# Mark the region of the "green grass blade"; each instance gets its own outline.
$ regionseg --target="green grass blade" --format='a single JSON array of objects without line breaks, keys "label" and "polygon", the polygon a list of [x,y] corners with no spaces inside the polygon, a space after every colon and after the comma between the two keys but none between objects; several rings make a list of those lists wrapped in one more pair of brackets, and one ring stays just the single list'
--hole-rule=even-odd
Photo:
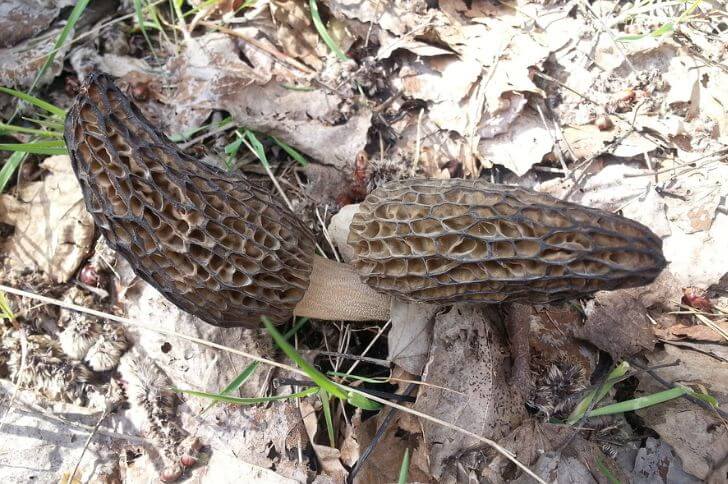
[{"label": "green grass blade", "polygon": [[329,396],[327,392],[322,388],[320,388],[318,393],[322,403],[322,406],[326,424],[330,447],[335,448],[335,439],[333,422]]},{"label": "green grass blade", "polygon": [[65,111],[62,109],[52,104],[29,94],[6,87],[0,87],[0,92],[16,97],[33,105],[53,114],[61,117],[65,117]]},{"label": "green grass blade", "polygon": [[31,134],[36,135],[41,137],[58,138],[62,138],[62,133],[40,129],[35,128],[31,128],[19,126],[0,123],[0,134],[15,133]]},{"label": "green grass blade", "polygon": [[299,86],[294,85],[285,83],[281,83],[280,86],[286,89],[294,91],[310,92],[316,90],[313,87]]},{"label": "green grass blade", "polygon": [[[260,363],[256,361],[250,364],[229,384],[219,393],[223,395],[227,395],[239,389],[250,377],[258,367]],[[308,322],[309,318],[299,318],[296,324],[283,336],[287,340],[295,334]],[[203,414],[215,405],[214,401],[200,413]]]},{"label": "green grass blade", "polygon": [[342,372],[332,371],[328,371],[327,375],[338,377],[345,379],[357,380],[368,383],[377,384],[388,383],[389,379],[384,377],[372,378],[349,374]]},{"label": "green grass blade", "polygon": [[136,16],[137,22],[148,46],[154,57],[157,58],[156,53],[152,44],[150,38],[146,29],[144,18],[144,9],[146,6],[142,0],[133,0],[134,8]]},{"label": "green grass blade", "polygon": [[398,480],[398,484],[405,484],[407,483],[410,459],[409,448],[406,448],[403,458],[401,466]]},{"label": "green grass blade", "polygon": [[180,133],[175,134],[169,137],[171,141],[178,142],[186,141],[192,138],[196,134],[203,131],[208,129],[219,128],[224,126],[232,121],[232,118],[229,116],[218,122],[206,124],[201,126],[189,129]]},{"label": "green grass blade", "polygon": [[692,394],[693,391],[685,387],[676,387],[671,389],[660,392],[654,394],[604,406],[594,410],[587,415],[590,417],[608,415],[628,412],[656,405],[682,396],[688,394]]},{"label": "green grass blade", "polygon": [[23,119],[36,124],[52,132],[57,133],[59,138],[63,137],[64,126],[63,122],[65,118],[63,118],[58,122],[58,117],[52,116],[44,119],[39,119],[27,117],[23,117]]},{"label": "green grass blade", "polygon": [[20,143],[0,144],[0,151],[9,151],[26,153],[31,154],[40,154],[49,155],[66,154],[67,150],[63,141],[57,141],[38,141],[26,143]]},{"label": "green grass blade", "polygon": [[375,411],[381,409],[382,405],[367,398],[361,394],[349,391],[347,394],[347,402],[352,405],[361,409]]},{"label": "green grass blade", "polygon": [[296,161],[302,166],[304,167],[308,165],[308,161],[296,150],[289,145],[282,141],[281,141],[274,136],[270,136],[273,141],[279,146],[292,158]]},{"label": "green grass blade", "polygon": [[582,418],[593,402],[597,403],[602,400],[613,387],[630,369],[630,365],[626,362],[622,362],[611,371],[603,385],[589,392],[576,406],[566,421],[566,424],[573,425]]},{"label": "green grass blade", "polygon": [[13,174],[27,156],[27,153],[16,151],[8,158],[0,171],[0,193],[4,192],[7,185]]},{"label": "green grass blade", "polygon": [[244,133],[245,137],[249,141],[246,143],[254,154],[257,156],[260,161],[264,166],[269,167],[269,165],[263,144],[259,140],[254,132],[250,130],[246,129]]},{"label": "green grass blade", "polygon": [[271,335],[274,340],[284,353],[321,388],[324,389],[331,395],[341,399],[346,400],[347,396],[342,389],[331,381],[322,373],[301,357],[297,352],[294,347],[289,344],[277,330],[269,319],[265,316],[261,318],[266,329]]},{"label": "green grass blade", "polygon": [[4,291],[0,291],[0,321],[6,319],[11,321],[15,319],[15,316],[10,304]]},{"label": "green grass blade", "polygon": [[28,92],[32,93],[36,86],[38,81],[40,80],[54,60],[59,48],[64,44],[68,36],[72,30],[90,1],[91,0],[78,0],[70,14],[66,24],[59,35],[54,44],[53,48],[46,58],[46,60],[41,68],[36,75],[34,80]]},{"label": "green grass blade", "polygon": [[175,392],[186,394],[198,397],[211,399],[217,402],[221,402],[242,405],[252,405],[296,398],[301,398],[316,394],[320,389],[314,386],[293,394],[265,397],[244,398],[205,392],[175,388],[171,389]]},{"label": "green grass blade", "polygon": [[331,37],[321,19],[316,0],[309,0],[309,4],[311,12],[312,20],[317,31],[322,39],[333,53],[341,60],[344,61],[350,60]]}]

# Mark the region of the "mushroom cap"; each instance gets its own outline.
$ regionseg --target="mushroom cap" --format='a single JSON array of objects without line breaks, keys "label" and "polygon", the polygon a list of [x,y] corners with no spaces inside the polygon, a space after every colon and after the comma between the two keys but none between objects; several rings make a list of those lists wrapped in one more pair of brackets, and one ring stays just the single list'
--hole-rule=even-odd
[{"label": "mushroom cap", "polygon": [[92,73],[86,81],[67,116],[65,138],[74,171],[80,183],[87,208],[110,245],[127,259],[137,275],[153,286],[180,308],[218,326],[258,326],[264,314],[279,323],[290,317],[296,304],[303,296],[309,282],[315,245],[312,233],[286,208],[278,204],[269,192],[242,177],[229,174],[200,162],[184,153],[141,114],[105,74]]},{"label": "mushroom cap", "polygon": [[492,184],[481,180],[448,179],[442,180],[411,179],[388,183],[376,189],[361,203],[359,211],[352,220],[348,242],[354,249],[356,258],[352,261],[364,281],[378,291],[408,300],[435,303],[466,301],[491,303],[510,302],[547,302],[579,296],[596,291],[639,286],[651,282],[667,264],[662,253],[662,241],[646,227],[632,220],[600,210],[567,202],[521,187]]}]

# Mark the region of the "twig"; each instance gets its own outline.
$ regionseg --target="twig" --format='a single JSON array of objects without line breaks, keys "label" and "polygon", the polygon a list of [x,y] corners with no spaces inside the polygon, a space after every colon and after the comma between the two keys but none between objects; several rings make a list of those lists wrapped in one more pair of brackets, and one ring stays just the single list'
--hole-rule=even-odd
[{"label": "twig", "polygon": [[[369,352],[376,342],[391,324],[392,320],[390,318],[385,325],[381,327],[376,335],[362,352],[361,357],[363,357]],[[350,376],[352,372],[358,365],[360,361],[355,361],[353,365],[347,370],[346,374]]]},{"label": "twig", "polygon": [[350,354],[334,352],[326,351],[320,351],[319,354],[326,356],[334,356],[347,359],[351,359],[355,360],[362,361],[387,368],[390,368],[391,362],[387,360]]},{"label": "twig", "polygon": [[582,7],[586,11],[592,15],[594,19],[598,22],[602,32],[608,35],[615,47],[620,53],[634,74],[637,70],[630,60],[620,44],[616,39],[610,29],[606,26],[602,20],[587,3],[583,0],[576,0]]},{"label": "twig", "polygon": [[[297,368],[250,353],[192,336],[182,334],[175,331],[166,330],[128,318],[122,317],[70,303],[0,284],[0,289],[9,293],[53,304],[67,309],[126,324],[130,326],[197,343],[201,345],[235,354],[303,376],[309,376],[304,372]],[[443,426],[467,435],[492,448],[512,462],[520,469],[541,484],[547,483],[518,460],[512,452],[492,440],[428,414],[411,409],[372,395],[368,395],[360,390],[355,388],[341,386],[348,392],[355,393],[381,404],[404,411],[420,418]]]},{"label": "twig", "polygon": [[[80,456],[70,476],[66,481],[70,483],[74,482],[74,478],[89,445],[92,439],[99,429],[102,423],[109,414],[108,409],[102,413],[102,414],[93,428],[88,437],[85,443],[82,451]],[[81,480],[79,477],[79,481]]]},{"label": "twig", "polygon": [[556,149],[555,151],[558,159],[561,165],[563,174],[567,176],[569,175],[569,171],[564,160],[563,154],[560,147],[559,140],[556,135],[553,131],[546,119],[542,109],[540,103],[536,105],[537,111],[542,122],[542,123],[548,132]]},{"label": "twig", "polygon": [[[348,484],[353,483],[354,479],[370,456],[376,446],[382,438],[386,430],[389,426],[397,412],[397,408],[392,408],[386,415],[371,441],[359,458],[356,464],[350,473],[347,479]],[[402,396],[409,396],[415,386],[414,384],[409,384]]]},{"label": "twig", "polygon": [[234,36],[272,56],[275,59],[306,74],[315,74],[314,70],[293,59],[277,50],[255,39],[245,35],[233,29],[227,28],[208,21],[200,21],[199,24],[211,29]]},{"label": "twig", "polygon": [[[657,375],[653,369],[649,368],[642,364],[634,358],[629,358],[628,362],[632,365],[645,371],[660,384],[666,388],[675,388],[677,385],[664,379]],[[728,413],[718,408],[715,408],[706,402],[686,393],[680,397],[686,399],[711,412],[715,412],[724,419],[728,419]]]}]

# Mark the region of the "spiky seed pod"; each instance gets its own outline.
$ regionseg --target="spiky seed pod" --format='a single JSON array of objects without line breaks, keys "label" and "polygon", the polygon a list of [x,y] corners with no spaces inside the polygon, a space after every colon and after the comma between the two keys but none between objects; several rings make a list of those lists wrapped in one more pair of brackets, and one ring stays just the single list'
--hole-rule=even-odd
[{"label": "spiky seed pod", "polygon": [[85,400],[84,396],[86,385],[93,377],[92,372],[82,363],[52,356],[37,354],[29,354],[26,359],[26,364],[23,370],[15,374],[19,387],[33,390],[51,400],[83,404]]},{"label": "spiky seed pod", "polygon": [[[125,355],[119,369],[126,383],[126,393],[133,408],[143,413],[148,436],[156,445],[164,461],[165,467],[160,478],[166,481],[178,480],[183,471],[182,460],[184,456],[194,457],[193,453],[200,445],[186,442],[187,434],[177,423],[177,402],[176,395],[169,389],[171,385],[167,377],[153,362],[143,359],[137,351]],[[190,463],[190,458],[184,461]]]},{"label": "spiky seed pod", "polygon": [[124,328],[105,325],[99,336],[90,348],[85,356],[85,362],[95,371],[107,371],[116,367],[119,363],[121,357],[128,347],[128,342],[123,329]]},{"label": "spiky seed pod", "polygon": [[584,373],[583,368],[579,365],[568,362],[553,363],[544,376],[536,379],[536,387],[528,404],[537,409],[548,418],[555,416],[563,417],[569,413],[583,396],[583,392],[587,387],[587,382]]},{"label": "spiky seed pod", "polygon": [[71,313],[69,322],[64,330],[60,333],[58,338],[63,352],[72,359],[83,360],[89,350],[99,338],[101,334],[100,326],[96,321],[84,315],[76,313]]}]

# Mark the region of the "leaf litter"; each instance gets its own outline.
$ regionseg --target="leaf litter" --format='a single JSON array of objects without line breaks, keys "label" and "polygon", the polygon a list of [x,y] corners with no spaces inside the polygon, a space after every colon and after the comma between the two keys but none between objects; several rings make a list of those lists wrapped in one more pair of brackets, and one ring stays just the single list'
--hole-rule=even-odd
[{"label": "leaf litter", "polygon": [[[96,68],[113,75],[142,111],[170,135],[197,132],[189,148],[211,161],[231,143],[230,133],[243,128],[259,134],[279,179],[302,219],[319,233],[333,213],[349,213],[328,230],[345,261],[350,204],[384,181],[407,176],[478,177],[530,186],[568,200],[621,213],[650,227],[662,239],[669,266],[654,284],[563,304],[494,310],[465,306],[439,308],[401,303],[393,307],[391,327],[381,339],[354,325],[344,332],[314,322],[298,341],[300,349],[335,345],[339,354],[373,352],[390,369],[312,355],[317,366],[369,376],[392,376],[387,392],[401,394],[406,386],[394,379],[422,380],[408,406],[501,443],[545,480],[715,481],[725,476],[725,415],[682,398],[627,414],[587,419],[579,429],[561,424],[588,390],[603,383],[604,367],[626,358],[647,364],[666,382],[704,391],[725,407],[728,397],[720,377],[725,365],[727,293],[716,289],[690,310],[680,303],[686,288],[718,288],[728,272],[724,248],[728,239],[728,127],[725,13],[704,1],[682,17],[686,4],[623,4],[615,1],[499,4],[483,1],[270,1],[183,2],[184,16],[155,3],[142,10],[153,51],[141,35],[132,6],[103,1],[85,13],[39,84],[39,91],[62,104],[70,101],[76,80]],[[240,407],[171,394],[163,430],[179,436],[161,445],[138,401],[127,410],[113,406],[115,379],[101,373],[96,406],[83,399],[63,404],[100,418],[105,404],[115,409],[100,428],[123,434],[96,440],[87,454],[40,435],[4,442],[3,446],[50,444],[57,452],[39,478],[44,482],[69,476],[77,461],[84,480],[113,474],[146,481],[183,472],[199,481],[225,480],[231,473],[264,482],[383,482],[397,479],[405,449],[410,449],[410,479],[420,482],[479,480],[524,481],[510,462],[461,432],[397,411],[392,417],[335,405],[333,429],[328,429],[317,397]],[[0,197],[1,280],[60,295],[178,332],[275,358],[272,342],[261,332],[213,328],[178,310],[130,272],[123,260],[87,258],[103,252],[65,157],[44,159],[33,182],[19,176]],[[162,335],[151,337],[123,328],[134,349],[121,358],[151,360],[169,386],[220,392],[250,364],[249,360]],[[0,37],[1,85],[28,89],[66,19],[68,2],[9,2],[0,8],[0,25],[12,18],[12,9],[30,13],[19,28]],[[530,380],[524,388],[513,388],[506,320],[518,316],[530,320]],[[55,349],[61,335],[80,325],[62,314],[20,311],[26,337]],[[258,366],[234,393],[241,396],[282,395],[302,389],[296,376]],[[666,387],[637,368],[597,405],[653,394]],[[24,389],[19,401],[63,415],[54,432],[76,427],[49,397]],[[317,3],[326,29],[348,59],[340,59],[321,38],[309,8]],[[264,171],[243,154],[236,165],[265,185]],[[298,169],[272,137],[303,154],[310,163]],[[14,113],[15,100],[2,96],[3,123]],[[29,428],[38,418],[23,416],[12,422]],[[83,364],[54,350],[60,364]],[[124,362],[120,382],[135,380]],[[190,435],[205,444],[201,452],[184,437]],[[206,130],[229,115],[233,124]],[[25,480],[21,465],[7,478]],[[22,451],[16,459],[35,462],[36,456]],[[5,401],[3,415],[21,415]],[[107,275],[89,279],[89,266]],[[3,136],[25,141],[22,134],[3,132]]]}]

